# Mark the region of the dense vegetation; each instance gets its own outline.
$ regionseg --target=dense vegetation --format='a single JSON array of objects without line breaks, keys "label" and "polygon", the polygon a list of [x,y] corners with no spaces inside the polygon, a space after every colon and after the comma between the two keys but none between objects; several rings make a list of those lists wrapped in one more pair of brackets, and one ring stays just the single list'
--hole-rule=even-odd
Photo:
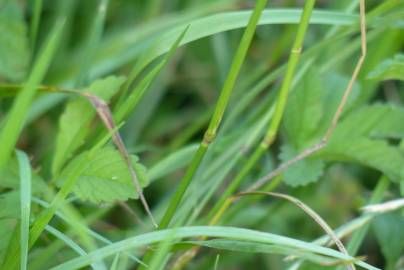
[{"label": "dense vegetation", "polygon": [[404,2],[395,0],[320,1],[214,0],[86,0],[0,0],[0,269],[260,269],[404,269],[404,143],[400,143],[404,135],[404,55],[400,53],[404,44]]}]

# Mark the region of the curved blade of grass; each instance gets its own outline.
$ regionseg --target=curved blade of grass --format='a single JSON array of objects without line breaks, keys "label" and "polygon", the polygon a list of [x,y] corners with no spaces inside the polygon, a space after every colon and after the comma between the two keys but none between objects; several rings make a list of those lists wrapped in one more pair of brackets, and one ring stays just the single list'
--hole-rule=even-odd
[{"label": "curved blade of grass", "polygon": [[[49,232],[49,233],[53,235],[57,238],[61,240],[69,247],[80,255],[83,256],[87,254],[87,252],[83,249],[75,242],[69,237],[60,231],[51,226],[47,225],[46,224],[45,230]],[[97,269],[97,267],[96,266],[92,264],[92,268]]]},{"label": "curved blade of grass", "polygon": [[85,250],[82,248],[69,237],[60,231],[53,227],[49,225],[46,225],[45,229],[57,238],[63,241],[69,247],[80,255],[82,255],[82,256],[87,254]]},{"label": "curved blade of grass", "polygon": [[[91,72],[93,77],[101,76],[110,72],[131,61],[139,55],[144,53],[144,48],[150,46],[154,41],[153,37],[150,33],[157,33],[162,26],[155,27],[154,31],[150,31],[149,26],[144,27],[136,28],[136,31],[125,31],[121,34],[113,35],[113,38],[108,38],[101,45],[100,50],[97,54],[96,64]],[[347,20],[353,22],[351,19],[354,15],[341,12],[330,12],[330,17],[322,12],[324,11],[314,11],[313,17],[313,23],[332,25],[339,25],[343,26],[349,24],[343,20]],[[40,105],[35,102],[35,117],[37,117],[63,100],[63,97],[50,99],[42,96],[38,103],[45,103]],[[288,11],[300,11],[297,9],[272,9],[267,12],[278,11],[281,13],[286,10],[284,19],[278,17],[278,21],[272,20],[270,13],[266,14],[270,21],[260,24],[262,25],[274,23],[286,24],[295,22],[296,18],[291,21],[286,16]],[[66,82],[72,79],[69,76],[76,74],[69,71],[78,69],[77,61],[72,61],[77,64],[66,65],[68,68],[61,80]],[[183,22],[184,26],[196,20],[182,19],[173,25]],[[370,12],[368,17],[376,18],[379,14]],[[221,31],[211,33],[211,35],[218,33],[223,30],[218,29]],[[181,45],[196,40],[195,38]],[[230,27],[231,28],[226,30],[238,29]],[[198,33],[199,29],[195,29],[195,32]],[[377,26],[381,26],[380,20]],[[132,36],[127,39],[126,35]],[[218,14],[214,16],[219,16],[224,14]],[[398,4],[395,1],[393,6]],[[336,17],[332,19],[334,13]],[[336,20],[337,16],[341,20]],[[197,38],[202,38],[206,36],[201,36]],[[167,51],[170,49],[167,46]],[[34,120],[30,118],[30,121]]]},{"label": "curved blade of grass", "polygon": [[[70,238],[66,235],[53,227],[49,225],[46,225],[45,230],[52,234],[53,235],[57,238],[61,240],[68,246],[77,253],[82,256],[86,255],[87,254],[85,250],[83,249]],[[92,263],[91,266],[94,269],[103,269],[105,268],[101,268],[94,263]]]},{"label": "curved blade of grass", "polygon": [[70,260],[51,269],[54,270],[67,270],[76,269],[88,265],[97,258],[98,259],[107,257],[123,251],[159,242],[164,241],[168,238],[174,237],[176,239],[201,236],[218,238],[223,239],[228,239],[241,240],[264,244],[269,244],[303,250],[317,254],[331,257],[332,258],[348,261],[354,261],[356,265],[372,270],[379,269],[368,264],[329,248],[327,248],[314,244],[274,234],[246,229],[231,227],[209,226],[196,226],[194,227],[184,227],[173,229],[169,229],[152,232],[129,238],[89,253],[89,254]]},{"label": "curved blade of grass", "polygon": [[20,243],[21,247],[20,252],[20,270],[27,270],[28,253],[29,231],[30,220],[31,198],[31,168],[30,163],[28,157],[24,152],[17,150],[16,153],[19,164],[20,184],[20,206],[21,210],[20,233]]},{"label": "curved blade of grass", "polygon": [[22,129],[27,112],[34,96],[36,92],[37,87],[44,77],[49,66],[53,55],[57,48],[62,31],[65,20],[61,18],[56,24],[50,34],[43,50],[36,61],[35,64],[23,89],[17,96],[0,132],[0,170],[6,165],[18,139],[20,133]]},{"label": "curved blade of grass", "polygon": [[[137,56],[143,53],[144,49],[154,43],[156,39],[161,41],[160,46],[156,49],[155,54],[150,56],[150,60],[168,51],[170,47],[166,44],[172,44],[174,40],[181,32],[185,26],[190,25],[189,30],[180,44],[180,46],[205,37],[211,36],[215,34],[231,30],[242,28],[247,26],[248,20],[253,11],[238,11],[236,12],[226,12],[188,21],[183,23],[173,30],[160,34],[155,37],[138,35],[138,29],[128,31],[122,33],[120,38],[114,37],[112,42],[107,41],[102,44],[97,54],[94,67],[91,72],[95,76],[99,76],[108,72],[122,65],[126,64]],[[302,12],[300,9],[268,9],[263,11],[262,15],[257,25],[282,24],[294,24],[298,23]],[[335,11],[330,11],[314,10],[310,22],[311,24],[332,25],[350,25],[356,22],[358,16]]]},{"label": "curved blade of grass", "polygon": [[263,244],[259,244],[252,242],[248,242],[235,240],[212,239],[214,240],[196,241],[187,241],[180,244],[191,244],[195,247],[205,247],[224,250],[241,252],[256,253],[288,255],[292,255],[322,265],[327,265],[334,264],[338,262],[344,263],[345,261],[336,260],[325,256],[316,254],[310,253],[292,248],[286,247],[281,247],[273,245]]},{"label": "curved blade of grass", "polygon": [[[123,120],[136,106],[145,92],[150,88],[150,85],[154,79],[166,65],[171,58],[174,54],[178,47],[181,41],[188,30],[189,26],[186,26],[176,39],[172,44],[168,52],[159,64],[156,65],[139,83],[131,92],[128,97],[125,98],[123,103],[117,108],[116,113],[114,113],[116,121],[119,122]],[[129,82],[134,79],[128,78]]]}]

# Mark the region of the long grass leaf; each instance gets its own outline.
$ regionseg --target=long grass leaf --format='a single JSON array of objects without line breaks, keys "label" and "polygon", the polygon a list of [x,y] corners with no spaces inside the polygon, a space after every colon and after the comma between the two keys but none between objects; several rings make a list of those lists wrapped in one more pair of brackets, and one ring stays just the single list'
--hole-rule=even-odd
[{"label": "long grass leaf", "polygon": [[34,0],[33,7],[32,13],[33,11],[33,13],[31,21],[30,32],[31,49],[32,53],[34,51],[37,38],[37,36],[40,20],[41,15],[42,7],[43,0]]},{"label": "long grass leaf", "polygon": [[53,55],[57,47],[62,31],[65,20],[61,18],[54,27],[42,52],[38,58],[21,93],[17,96],[0,132],[0,170],[4,167],[8,161],[22,129],[27,112],[38,87],[44,77],[49,66]]},{"label": "long grass leaf", "polygon": [[90,74],[90,65],[93,59],[94,53],[96,50],[101,39],[102,34],[109,0],[99,0],[99,2],[93,24],[89,35],[86,43],[85,49],[81,52],[82,58],[80,64],[81,67],[78,76],[76,80],[76,85],[81,86],[87,83],[88,78]]},{"label": "long grass leaf", "polygon": [[195,226],[193,227],[184,227],[173,229],[169,229],[152,232],[129,238],[89,253],[88,255],[76,258],[56,266],[51,270],[67,270],[78,269],[87,265],[93,262],[95,258],[102,258],[116,254],[123,251],[163,241],[174,236],[177,239],[202,236],[249,241],[264,244],[270,244],[274,245],[294,248],[303,250],[317,254],[328,256],[332,258],[348,261],[352,261],[357,265],[370,270],[377,270],[377,268],[332,249],[327,248],[314,244],[274,234],[239,228],[231,227],[209,226]]},{"label": "long grass leaf", "polygon": [[[162,31],[158,37],[139,35],[138,29],[134,30],[124,31],[119,35],[114,35],[112,39],[106,39],[100,46],[100,48],[95,57],[95,64],[91,71],[95,76],[99,76],[127,63],[144,52],[144,48],[152,45],[156,40],[160,40],[160,46],[156,49],[154,58],[168,51],[175,39],[183,30],[185,26],[190,25],[189,30],[179,45],[184,45],[196,40],[223,32],[246,27],[252,11],[238,11],[234,12],[226,12],[191,20],[183,23],[176,28],[170,31]],[[284,24],[297,24],[303,10],[297,9],[268,9],[263,11],[262,15],[257,25]],[[332,11],[314,10],[310,22],[312,24],[348,26],[354,24],[357,20],[358,16],[354,14],[348,14],[336,11]]]},{"label": "long grass leaf", "polygon": [[21,210],[20,233],[20,243],[21,247],[20,268],[22,270],[27,270],[28,253],[29,231],[30,220],[31,198],[31,170],[30,163],[28,157],[24,152],[20,151],[16,151],[17,158],[19,163],[20,181],[20,206]]}]

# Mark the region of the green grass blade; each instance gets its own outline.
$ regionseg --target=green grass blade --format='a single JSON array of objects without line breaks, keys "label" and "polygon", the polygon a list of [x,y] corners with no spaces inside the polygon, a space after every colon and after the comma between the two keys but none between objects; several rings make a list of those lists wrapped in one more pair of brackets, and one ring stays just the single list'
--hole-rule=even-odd
[{"label": "green grass blade", "polygon": [[166,157],[162,159],[151,167],[149,168],[147,173],[150,181],[154,181],[178,169],[183,167],[188,164],[189,164],[190,160],[197,150],[199,146],[196,144],[191,144],[179,149],[176,151],[170,154]]},{"label": "green grass blade", "polygon": [[242,182],[262,157],[274,140],[278,130],[284,111],[290,89],[292,85],[295,73],[299,60],[303,45],[304,38],[306,34],[309,24],[313,8],[314,8],[315,0],[309,0],[305,3],[303,12],[301,16],[297,31],[289,57],[285,74],[276,102],[274,114],[271,120],[271,122],[261,143],[252,153],[240,171],[223,193],[218,201],[210,212],[209,218],[212,218],[222,207],[229,196],[234,192],[235,192]]},{"label": "green grass blade", "polygon": [[116,254],[110,268],[110,270],[116,270],[118,269],[119,257],[120,254],[118,254],[120,253]]},{"label": "green grass blade", "polygon": [[31,47],[31,51],[34,52],[36,42],[37,38],[38,29],[40,21],[42,6],[43,0],[33,0],[33,12],[31,22],[30,31]]},{"label": "green grass blade", "polygon": [[49,36],[48,40],[42,52],[36,61],[28,80],[20,94],[16,98],[10,111],[0,132],[0,148],[2,149],[0,152],[0,170],[4,167],[8,161],[22,129],[27,112],[38,87],[44,76],[50,64],[53,55],[57,47],[62,31],[65,19],[62,19],[57,22]]},{"label": "green grass blade", "polygon": [[61,240],[68,246],[77,253],[82,256],[86,255],[87,254],[83,248],[82,248],[69,237],[60,231],[49,225],[46,226],[46,231],[47,231],[53,235],[57,238]]},{"label": "green grass blade", "polygon": [[262,0],[257,2],[256,6],[250,17],[246,28],[239,46],[233,59],[230,69],[216,105],[215,110],[203,139],[198,150],[194,156],[191,164],[174,195],[160,224],[159,228],[167,228],[177,208],[181,201],[184,194],[192,180],[207,150],[209,145],[214,140],[218,128],[220,124],[235,84],[237,78],[240,71],[249,47],[258,22],[262,12],[266,4],[267,0]]},{"label": "green grass blade", "polygon": [[[112,241],[98,233],[92,230],[89,227],[83,226],[83,224],[73,221],[75,220],[70,219],[59,211],[55,211],[55,216],[57,217],[68,225],[76,230],[80,230],[84,231],[89,235],[101,242],[108,245],[113,243]],[[32,200],[35,204],[36,203],[46,209],[50,208],[52,206],[50,204],[38,198],[33,197]],[[144,264],[143,262],[133,255],[128,252],[124,254],[127,256],[132,260],[140,264]]]},{"label": "green grass blade", "polygon": [[25,153],[21,151],[17,151],[16,153],[19,164],[20,182],[20,205],[21,209],[20,236],[21,253],[20,260],[20,270],[27,270],[28,253],[29,231],[30,220],[31,198],[31,169],[28,157]]},{"label": "green grass blade", "polygon": [[[82,256],[87,255],[87,252],[76,243],[69,237],[65,234],[60,231],[49,225],[46,225],[45,229],[51,234],[62,241],[69,247],[77,253]],[[94,261],[91,265],[92,268],[96,270],[104,270],[105,268],[100,264]]]},{"label": "green grass blade", "polygon": [[109,0],[99,0],[99,2],[94,20],[91,31],[88,37],[85,48],[82,53],[82,58],[80,62],[80,68],[78,76],[76,80],[76,86],[82,86],[88,82],[88,78],[90,74],[90,65],[92,62],[94,54],[97,48],[102,36],[107,9]]},{"label": "green grass blade", "polygon": [[213,237],[221,239],[231,239],[245,241],[260,244],[268,244],[282,247],[293,248],[337,259],[352,261],[357,265],[369,270],[376,270],[379,269],[361,261],[332,249],[323,247],[315,244],[302,241],[274,234],[239,228],[231,227],[209,226],[197,226],[193,227],[184,227],[173,229],[167,229],[143,234],[120,241],[92,252],[85,256],[78,257],[52,268],[52,270],[65,270],[78,269],[92,263],[95,258],[104,258],[126,250],[164,241],[168,238],[180,239],[182,238],[204,236],[209,237]]},{"label": "green grass blade", "polygon": [[[96,76],[100,76],[130,62],[130,61],[143,53],[145,47],[151,46],[157,38],[161,42],[156,50],[153,59],[169,50],[170,46],[187,25],[190,25],[189,30],[180,44],[180,46],[187,44],[194,41],[220,33],[246,27],[253,11],[236,11],[234,12],[225,12],[188,21],[169,31],[164,30],[155,38],[149,35],[142,35],[139,29],[123,31],[118,35],[113,36],[113,39],[106,39],[100,46],[100,48],[95,57],[95,64],[91,72]],[[298,24],[302,11],[301,9],[268,9],[263,11],[262,15],[257,25],[288,24]],[[357,22],[358,18],[357,14],[348,14],[336,11],[332,11],[314,10],[310,22],[312,24],[327,25],[350,26]]]},{"label": "green grass blade", "polygon": [[[142,97],[149,87],[153,80],[160,72],[163,69],[174,54],[178,47],[185,34],[188,30],[188,25],[180,34],[176,40],[172,44],[168,52],[161,62],[154,67],[139,83],[131,92],[122,104],[117,109],[115,116],[116,121],[119,122],[123,120],[125,116],[134,109]],[[130,82],[131,78],[128,79]]]}]

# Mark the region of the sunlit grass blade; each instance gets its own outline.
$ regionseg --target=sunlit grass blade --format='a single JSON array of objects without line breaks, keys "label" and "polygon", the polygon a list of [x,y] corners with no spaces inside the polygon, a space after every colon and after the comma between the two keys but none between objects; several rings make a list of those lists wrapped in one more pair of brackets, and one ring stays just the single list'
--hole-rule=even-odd
[{"label": "sunlit grass blade", "polygon": [[31,168],[30,163],[28,157],[24,152],[20,151],[16,151],[17,158],[19,163],[20,181],[20,206],[21,210],[20,233],[20,243],[21,247],[20,264],[20,270],[27,270],[28,252],[29,233],[30,221],[31,197]]},{"label": "sunlit grass blade", "polygon": [[21,93],[17,96],[0,132],[0,170],[4,167],[9,159],[23,126],[26,115],[33,98],[36,92],[38,86],[44,77],[52,59],[53,54],[57,48],[65,20],[62,19],[57,22],[49,36],[48,40],[45,45],[41,53],[36,61],[25,85]]},{"label": "sunlit grass blade", "polygon": [[215,137],[229,100],[242,65],[249,47],[259,19],[267,1],[266,0],[262,0],[257,2],[256,6],[250,18],[239,46],[236,52],[225,82],[219,96],[214,112],[199,148],[193,158],[192,162],[174,195],[159,226],[161,228],[167,228],[177,208],[181,201],[184,194],[192,180],[194,175],[198,168],[209,146]]},{"label": "sunlit grass blade", "polygon": [[202,236],[219,238],[220,239],[227,239],[242,240],[254,243],[269,244],[284,247],[288,247],[310,252],[321,255],[328,256],[332,258],[348,261],[352,261],[357,265],[370,270],[377,270],[377,268],[332,249],[290,238],[274,234],[232,227],[208,226],[197,226],[193,227],[182,227],[173,229],[169,229],[152,232],[129,238],[92,252],[87,255],[76,258],[56,266],[51,270],[65,270],[78,269],[94,262],[94,258],[102,258],[110,256],[126,250],[163,241],[171,237],[177,239]]},{"label": "sunlit grass blade", "polygon": [[[191,26],[185,38],[180,44],[180,46],[215,34],[231,30],[242,28],[247,26],[248,20],[252,13],[251,11],[237,11],[231,12],[221,13],[196,19],[183,23],[174,29],[167,32],[158,37],[161,43],[152,59],[168,51],[171,45],[187,24]],[[99,76],[127,63],[143,52],[145,46],[150,46],[149,36],[141,36],[138,30],[131,30],[120,33],[119,37],[115,37],[112,41],[107,39],[100,47],[95,60],[96,65],[92,69],[92,74]],[[298,24],[302,11],[299,9],[268,9],[263,12],[257,25],[284,24]],[[354,24],[359,16],[336,11],[329,11],[315,10],[310,21],[311,24],[348,26]]]}]

